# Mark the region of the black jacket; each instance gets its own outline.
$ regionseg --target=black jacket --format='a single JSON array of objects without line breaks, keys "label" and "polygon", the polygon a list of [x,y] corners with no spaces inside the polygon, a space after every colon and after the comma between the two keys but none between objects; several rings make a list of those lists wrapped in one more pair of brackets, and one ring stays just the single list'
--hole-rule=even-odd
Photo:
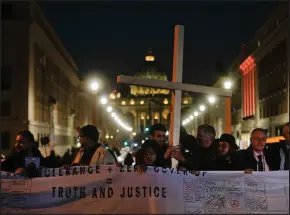
[{"label": "black jacket", "polygon": [[215,156],[209,164],[208,170],[215,171],[230,171],[234,170],[234,168],[231,158],[228,160],[224,158],[226,157],[219,157],[217,156],[216,158]]},{"label": "black jacket", "polygon": [[280,170],[281,158],[280,152],[281,148],[284,152],[284,153],[288,154],[287,159],[285,156],[285,161],[283,162],[288,162],[288,168],[284,169],[285,170],[289,170],[289,148],[287,152],[286,145],[287,144],[285,140],[281,140],[280,142],[274,143],[267,145],[269,153],[270,153],[273,161],[273,169],[278,170]]},{"label": "black jacket", "polygon": [[212,160],[216,155],[216,148],[217,146],[216,141],[213,141],[213,142],[209,148],[204,148],[200,146],[196,140],[192,144],[192,154],[190,155],[184,155],[184,156],[186,160],[185,164],[188,170],[205,171],[210,169],[210,167]]},{"label": "black jacket", "polygon": [[134,161],[133,157],[131,153],[128,153],[125,159],[124,160],[124,165],[131,166],[134,162]]},{"label": "black jacket", "polygon": [[[10,172],[14,172],[19,168],[24,168],[25,166],[25,157],[29,156],[28,155],[28,150],[24,151],[23,152],[23,153],[12,152],[9,154],[4,162],[2,162],[1,166],[1,170],[4,171]],[[48,163],[45,158],[44,159],[37,147],[35,147],[31,149],[32,155],[33,157],[37,157],[40,158],[40,166],[44,167],[48,167]]]},{"label": "black jacket", "polygon": [[[235,170],[240,171],[238,170],[252,169],[255,171],[257,171],[257,162],[254,156],[252,146],[251,148],[251,144],[246,150],[240,150],[235,153],[232,157],[233,167]],[[269,148],[266,146],[264,150],[264,156],[270,171],[279,170],[275,164],[275,160],[271,151],[267,149]]]}]

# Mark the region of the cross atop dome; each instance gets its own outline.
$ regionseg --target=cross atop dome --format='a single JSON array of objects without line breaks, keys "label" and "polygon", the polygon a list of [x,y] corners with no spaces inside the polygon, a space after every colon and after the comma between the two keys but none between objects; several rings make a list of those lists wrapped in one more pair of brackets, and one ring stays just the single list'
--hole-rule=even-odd
[{"label": "cross atop dome", "polygon": [[148,54],[145,58],[146,61],[155,61],[155,58],[152,53],[152,49],[150,48],[149,47]]}]

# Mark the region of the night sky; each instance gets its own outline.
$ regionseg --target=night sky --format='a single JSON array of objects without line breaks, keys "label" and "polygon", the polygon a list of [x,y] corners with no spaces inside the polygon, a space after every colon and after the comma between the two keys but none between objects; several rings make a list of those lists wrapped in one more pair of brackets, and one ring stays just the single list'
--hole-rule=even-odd
[{"label": "night sky", "polygon": [[152,50],[160,69],[168,74],[168,78],[171,79],[172,67],[174,25],[180,24],[185,26],[184,63],[183,81],[187,83],[211,85],[215,80],[215,63],[220,60],[226,68],[241,50],[241,44],[250,40],[254,33],[270,14],[276,3],[272,2],[250,2],[240,3],[236,2],[202,3],[193,2],[181,3],[155,3],[151,2],[143,3],[118,3],[84,2],[80,3],[71,1],[63,3],[51,2],[42,4],[45,14],[78,66],[81,74],[85,74],[89,71],[94,70],[106,77],[114,88],[117,74],[134,75],[142,66],[149,47]]}]

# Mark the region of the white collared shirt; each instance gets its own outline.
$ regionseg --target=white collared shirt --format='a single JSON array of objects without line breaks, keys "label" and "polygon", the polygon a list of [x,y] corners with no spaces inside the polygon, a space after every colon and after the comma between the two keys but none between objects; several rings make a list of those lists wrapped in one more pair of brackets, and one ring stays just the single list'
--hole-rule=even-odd
[{"label": "white collared shirt", "polygon": [[264,170],[265,171],[270,171],[269,167],[267,163],[264,155],[262,151],[262,153],[259,153],[255,151],[253,151],[253,153],[254,157],[257,162],[257,172],[258,170],[258,159],[259,161],[258,156],[261,155],[262,155],[262,159]]}]

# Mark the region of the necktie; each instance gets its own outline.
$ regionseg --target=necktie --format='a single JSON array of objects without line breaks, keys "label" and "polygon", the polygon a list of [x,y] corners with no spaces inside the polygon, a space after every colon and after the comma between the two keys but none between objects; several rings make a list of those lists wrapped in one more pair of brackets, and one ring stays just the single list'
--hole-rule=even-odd
[{"label": "necktie", "polygon": [[262,155],[258,155],[258,171],[264,171],[263,162],[262,158],[264,157]]}]

